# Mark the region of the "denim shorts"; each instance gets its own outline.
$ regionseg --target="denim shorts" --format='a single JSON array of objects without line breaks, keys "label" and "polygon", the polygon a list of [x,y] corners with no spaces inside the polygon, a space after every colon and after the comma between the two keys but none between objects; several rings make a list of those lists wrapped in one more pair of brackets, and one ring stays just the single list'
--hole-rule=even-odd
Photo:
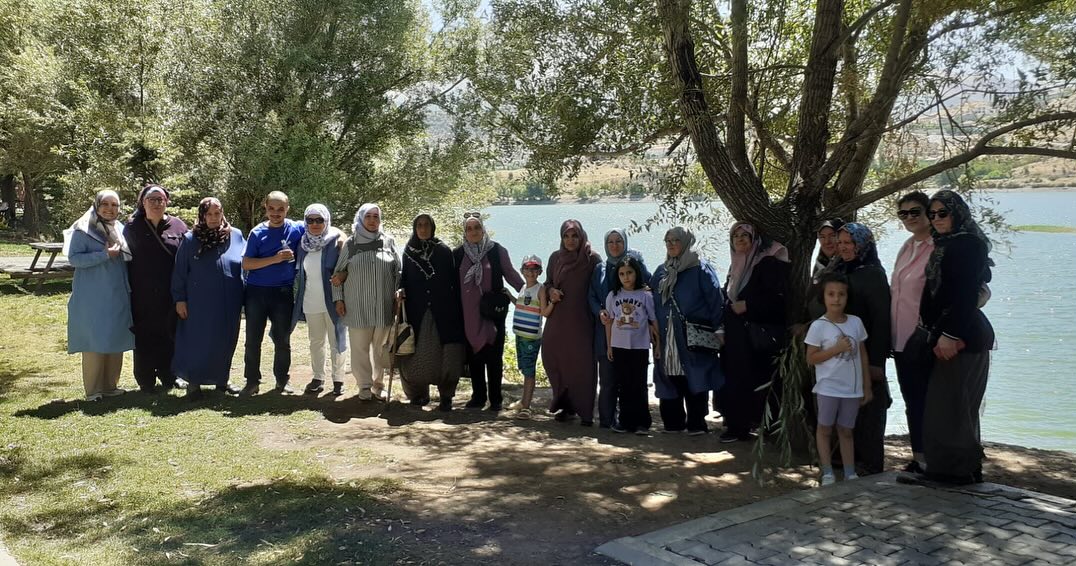
[{"label": "denim shorts", "polygon": [[532,339],[516,336],[516,349],[517,365],[520,372],[526,377],[534,377],[536,374],[536,366],[542,341],[541,339]]},{"label": "denim shorts", "polygon": [[860,398],[840,398],[816,393],[818,408],[818,425],[830,427],[835,424],[846,429],[854,429],[856,419],[860,404]]}]

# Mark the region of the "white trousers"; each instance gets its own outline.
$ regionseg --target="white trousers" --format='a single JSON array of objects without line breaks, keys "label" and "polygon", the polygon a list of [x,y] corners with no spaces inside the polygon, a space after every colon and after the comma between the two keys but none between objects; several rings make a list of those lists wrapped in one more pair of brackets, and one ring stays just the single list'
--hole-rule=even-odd
[{"label": "white trousers", "polygon": [[332,373],[331,377],[333,382],[344,382],[346,358],[344,354],[339,352],[335,328],[328,311],[319,313],[305,313],[307,324],[310,349],[310,357],[314,380],[325,381],[325,361],[326,343],[328,342]]},{"label": "white trousers", "polygon": [[348,331],[351,362],[351,369],[360,390],[379,390],[383,388],[384,356],[383,345],[390,332],[390,327],[374,327],[352,328],[348,327]]},{"label": "white trousers", "polygon": [[102,394],[117,389],[123,362],[123,353],[104,353],[82,352],[82,369],[85,391],[87,397],[97,394]]}]

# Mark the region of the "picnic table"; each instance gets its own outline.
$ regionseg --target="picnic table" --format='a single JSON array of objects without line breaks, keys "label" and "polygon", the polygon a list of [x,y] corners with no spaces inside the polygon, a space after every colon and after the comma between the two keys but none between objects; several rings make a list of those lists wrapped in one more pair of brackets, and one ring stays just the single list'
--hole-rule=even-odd
[{"label": "picnic table", "polygon": [[[74,269],[65,259],[57,260],[57,256],[62,252],[63,243],[35,242],[28,244],[35,253],[32,260],[27,266],[24,258],[1,258],[0,263],[0,272],[6,273],[13,279],[23,278],[22,286],[26,287],[33,280],[37,281],[34,291],[35,294],[39,292],[45,280],[67,278],[71,277]],[[42,256],[48,256],[42,267]]]}]

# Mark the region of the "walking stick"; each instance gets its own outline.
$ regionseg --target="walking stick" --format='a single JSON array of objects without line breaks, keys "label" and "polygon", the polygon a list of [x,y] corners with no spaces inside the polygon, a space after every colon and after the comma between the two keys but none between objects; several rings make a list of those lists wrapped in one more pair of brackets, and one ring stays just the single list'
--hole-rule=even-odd
[{"label": "walking stick", "polygon": [[399,320],[399,304],[397,303],[394,311],[394,320],[390,332],[389,341],[388,345],[389,349],[390,364],[389,371],[389,380],[387,390],[387,395],[385,407],[386,412],[392,401],[392,389],[395,366]]}]

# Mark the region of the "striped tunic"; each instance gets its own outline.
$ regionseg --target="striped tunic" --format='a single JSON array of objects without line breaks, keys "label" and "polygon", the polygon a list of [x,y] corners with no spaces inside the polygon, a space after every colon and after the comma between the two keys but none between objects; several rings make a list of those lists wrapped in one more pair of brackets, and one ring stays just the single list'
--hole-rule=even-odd
[{"label": "striped tunic", "polygon": [[351,237],[347,241],[342,248],[336,265],[335,272],[347,271],[347,279],[341,287],[332,287],[333,301],[344,301],[348,313],[341,319],[348,328],[388,327],[392,325],[394,296],[398,285],[402,262],[392,238],[385,234],[381,248],[357,252],[354,256],[350,255]]}]

